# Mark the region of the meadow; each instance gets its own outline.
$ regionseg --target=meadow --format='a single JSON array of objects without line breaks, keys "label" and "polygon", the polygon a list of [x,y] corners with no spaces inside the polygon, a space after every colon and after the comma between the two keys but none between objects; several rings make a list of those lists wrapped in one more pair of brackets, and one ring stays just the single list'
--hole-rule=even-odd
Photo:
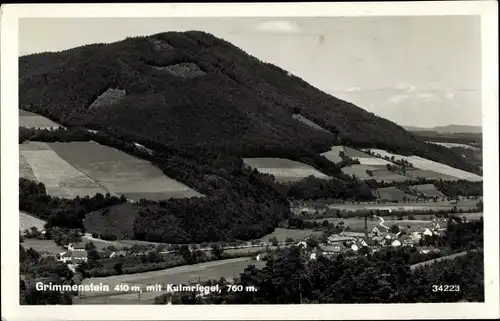
[{"label": "meadow", "polygon": [[458,143],[451,143],[441,142],[427,141],[427,143],[429,143],[444,146],[442,147],[451,148],[458,147],[463,148],[475,150],[480,150],[480,148],[469,145]]},{"label": "meadow", "polygon": [[435,197],[442,198],[446,197],[444,194],[437,190],[435,186],[432,184],[423,184],[419,185],[414,185],[410,186],[410,189],[417,191],[418,193],[422,193],[424,196],[429,197]]},{"label": "meadow", "polygon": [[59,246],[52,240],[47,240],[31,239],[25,238],[22,244],[21,242],[21,245],[26,249],[32,248],[36,251],[40,253],[45,253],[45,252],[53,254],[56,254],[61,253],[67,251],[66,249],[61,246]]},{"label": "meadow", "polygon": [[309,165],[304,164],[302,163],[281,158],[245,158],[244,163],[249,166],[256,169],[260,172],[273,175],[277,181],[285,182],[296,181],[300,180],[309,176],[325,179],[330,179],[330,177]]},{"label": "meadow", "polygon": [[403,201],[404,199],[409,200],[414,199],[415,197],[406,193],[395,187],[387,187],[383,188],[380,188],[376,190],[377,196],[378,194],[378,199],[388,201]]},{"label": "meadow", "polygon": [[468,180],[473,181],[481,181],[482,177],[478,175],[454,168],[450,166],[436,162],[417,156],[404,156],[396,154],[391,153],[384,150],[378,149],[371,149],[371,152],[378,156],[382,158],[386,157],[390,158],[393,157],[397,160],[405,160],[412,164],[416,168],[423,170],[430,171],[454,177],[460,179]]},{"label": "meadow", "polygon": [[[23,178],[28,178],[36,177],[38,181],[43,182],[49,195],[64,198],[73,198],[77,196],[92,196],[98,193],[104,194],[108,192],[93,180],[78,170],[62,158],[46,144],[40,143],[32,143],[31,142],[21,144],[20,154],[24,160],[32,168],[33,176],[25,170],[20,172],[20,175],[29,174]],[[19,165],[25,167],[25,163]]]},{"label": "meadow", "polygon": [[34,128],[42,129],[57,128],[61,125],[54,122],[47,118],[37,114],[20,109],[19,110],[19,127]]},{"label": "meadow", "polygon": [[42,220],[23,212],[19,212],[19,229],[22,233],[23,232],[27,229],[31,229],[31,227],[35,227],[40,231],[44,229],[44,224],[45,226],[46,222]]}]

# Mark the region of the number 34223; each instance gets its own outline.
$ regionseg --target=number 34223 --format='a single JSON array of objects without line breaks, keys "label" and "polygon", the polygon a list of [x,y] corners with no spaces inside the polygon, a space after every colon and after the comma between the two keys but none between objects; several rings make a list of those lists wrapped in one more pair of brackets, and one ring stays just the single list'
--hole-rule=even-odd
[{"label": "number 34223", "polygon": [[432,291],[435,292],[456,292],[460,291],[460,286],[458,285],[432,285]]}]

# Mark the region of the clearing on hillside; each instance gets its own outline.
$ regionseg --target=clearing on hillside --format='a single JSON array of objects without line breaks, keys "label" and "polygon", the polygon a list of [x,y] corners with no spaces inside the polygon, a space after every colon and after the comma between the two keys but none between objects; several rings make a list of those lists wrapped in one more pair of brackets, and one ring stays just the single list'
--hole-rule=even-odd
[{"label": "clearing on hillside", "polygon": [[60,125],[47,118],[37,114],[20,109],[19,110],[19,127],[32,128],[45,129],[56,128],[60,127]]},{"label": "clearing on hillside", "polygon": [[170,198],[202,197],[203,195],[181,183],[164,175],[162,171],[147,161],[139,159],[113,148],[93,142],[73,142],[69,143],[49,143],[48,145],[58,154],[69,162],[79,170],[93,179],[112,193],[123,194],[127,197],[136,200],[143,198],[153,200],[162,200]]},{"label": "clearing on hillside", "polygon": [[296,120],[301,122],[315,129],[330,133],[330,132],[314,122],[303,116],[299,114],[293,114],[292,117],[293,118]]},{"label": "clearing on hillside", "polygon": [[455,177],[461,179],[472,181],[481,181],[482,177],[478,175],[454,168],[453,167],[436,162],[417,156],[404,156],[396,154],[391,153],[384,150],[378,149],[371,149],[371,152],[382,157],[393,157],[398,160],[405,160],[412,164],[416,168],[424,170],[433,171],[438,173]]},{"label": "clearing on hillside", "polygon": [[39,231],[43,230],[46,223],[46,222],[40,219],[26,213],[20,211],[19,214],[19,229],[22,233],[23,232],[27,229],[31,229],[31,227],[36,227]]},{"label": "clearing on hillside", "polygon": [[415,197],[406,193],[399,189],[395,187],[384,187],[386,188],[381,188],[377,189],[377,195],[380,200],[387,201],[396,201],[398,202],[406,200],[410,200],[415,199]]},{"label": "clearing on hillside", "polygon": [[98,108],[111,105],[120,102],[126,95],[126,91],[124,90],[109,88],[102,94],[90,105],[90,109],[94,108]]},{"label": "clearing on hillside", "polygon": [[202,70],[200,68],[197,64],[193,63],[181,63],[177,64],[161,67],[154,66],[155,69],[163,71],[166,71],[172,75],[183,78],[193,78],[205,75],[206,73]]},{"label": "clearing on hillside", "polygon": [[[368,180],[373,179],[377,181],[391,182],[398,181],[405,181],[409,179],[408,177],[387,170],[386,166],[372,166],[361,164],[355,164],[350,166],[342,168],[342,173],[349,175],[353,175],[357,178],[361,180]],[[370,176],[367,172],[367,170],[372,172]]]},{"label": "clearing on hillside", "polygon": [[[30,175],[29,171],[24,170],[20,172],[20,177],[31,179],[35,177],[37,181],[44,183],[49,195],[64,198],[73,198],[77,196],[92,196],[98,193],[105,195],[107,191],[94,181],[78,170],[62,158],[55,152],[48,147],[44,150],[44,144],[38,143],[34,144],[30,142],[21,144],[20,153],[21,157],[31,168],[34,175]],[[23,167],[27,166],[24,163]],[[27,174],[27,176],[22,175]]]},{"label": "clearing on hillside", "polygon": [[305,178],[309,176],[313,176],[317,178],[326,179],[331,179],[331,177],[327,176],[311,166],[298,162],[280,158],[245,158],[244,163],[249,166],[256,169],[260,172],[273,175],[277,181],[286,182],[297,181]]},{"label": "clearing on hillside", "polygon": [[446,198],[446,195],[445,195],[436,189],[436,187],[432,184],[423,184],[419,185],[414,185],[410,186],[410,189],[414,190],[420,194],[422,194],[426,197]]}]

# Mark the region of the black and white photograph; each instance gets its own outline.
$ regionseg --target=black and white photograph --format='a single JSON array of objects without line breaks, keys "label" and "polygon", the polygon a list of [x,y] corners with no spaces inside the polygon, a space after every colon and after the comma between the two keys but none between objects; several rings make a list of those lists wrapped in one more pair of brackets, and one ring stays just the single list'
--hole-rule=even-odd
[{"label": "black and white photograph", "polygon": [[[2,299],[9,296],[10,315],[20,318],[24,307],[55,306],[52,317],[70,306],[102,320],[97,311],[116,311],[123,320],[158,311],[164,317],[194,315],[192,305],[218,307],[219,312],[201,313],[201,318],[258,318],[261,307],[274,313],[265,318],[313,317],[315,311],[331,318],[392,318],[389,309],[401,318],[411,317],[410,308],[423,318],[433,315],[461,317],[499,317],[498,248],[498,9],[495,1],[448,2],[394,3],[241,4],[109,5],[7,5],[2,8]],[[254,312],[229,314],[238,305]],[[371,315],[370,305],[387,312],[378,316]],[[339,316],[340,306],[350,314]],[[82,317],[66,310],[69,318]]]}]

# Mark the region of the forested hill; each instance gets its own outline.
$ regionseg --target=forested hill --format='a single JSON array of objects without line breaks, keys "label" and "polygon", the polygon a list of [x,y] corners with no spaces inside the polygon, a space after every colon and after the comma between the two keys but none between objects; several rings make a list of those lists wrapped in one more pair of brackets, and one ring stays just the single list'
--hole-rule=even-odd
[{"label": "forested hill", "polygon": [[[241,156],[288,156],[305,151],[309,154],[327,151],[331,145],[340,143],[360,147],[375,147],[403,154],[414,154],[466,170],[473,171],[473,166],[451,151],[440,146],[427,144],[398,125],[321,91],[276,66],[262,62],[229,43],[204,32],[191,31],[187,32],[168,32],[146,37],[130,38],[116,43],[89,45],[57,53],[35,54],[19,58],[20,91],[20,107],[43,115],[66,126],[84,125],[89,128],[106,131],[144,143],[157,143],[183,149],[201,146],[215,150],[222,150]],[[329,132],[312,128],[292,118],[293,113],[298,113],[320,125]]]}]

